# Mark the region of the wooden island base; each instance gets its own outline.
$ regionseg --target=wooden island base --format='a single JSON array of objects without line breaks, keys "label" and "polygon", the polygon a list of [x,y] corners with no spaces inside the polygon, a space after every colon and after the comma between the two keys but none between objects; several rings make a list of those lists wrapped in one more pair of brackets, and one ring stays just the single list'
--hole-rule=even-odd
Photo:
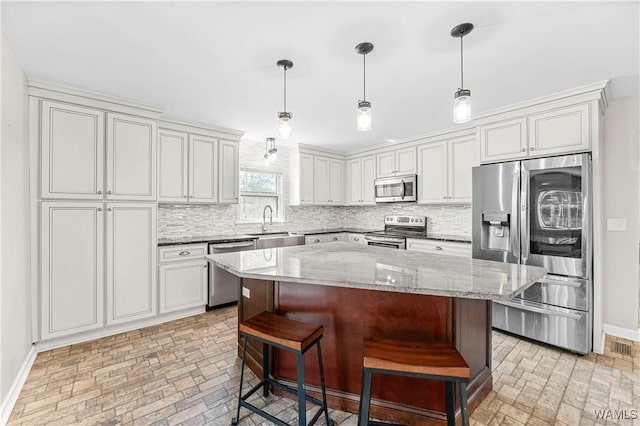
[{"label": "wooden island base", "polygon": [[[366,336],[376,336],[400,339],[450,342],[454,344],[471,369],[471,380],[467,389],[470,413],[474,410],[492,387],[491,362],[491,302],[486,300],[456,298],[294,283],[266,281],[242,278],[242,286],[249,290],[250,298],[239,296],[239,322],[266,310],[297,320],[324,325],[324,336],[321,342],[329,407],[357,414],[362,374],[363,343]],[[371,416],[378,419],[412,425],[442,424],[446,422],[444,382],[385,375],[373,375]],[[294,356],[284,351],[273,350],[271,371],[277,379],[296,383],[296,361]],[[306,374],[309,392],[313,394],[319,390],[319,378],[316,349],[312,349],[306,355]],[[247,364],[259,377],[262,373],[262,356],[260,344],[252,341],[247,351]],[[241,340],[239,339],[239,354],[241,354]]]}]

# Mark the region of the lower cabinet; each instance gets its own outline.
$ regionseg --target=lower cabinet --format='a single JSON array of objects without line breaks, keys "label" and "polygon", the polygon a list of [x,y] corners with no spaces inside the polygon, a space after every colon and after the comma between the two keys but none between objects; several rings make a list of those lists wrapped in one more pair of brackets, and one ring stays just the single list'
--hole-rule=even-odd
[{"label": "lower cabinet", "polygon": [[40,338],[44,340],[99,329],[106,325],[119,324],[156,315],[156,225],[157,205],[150,203],[43,202],[41,216],[41,307]]},{"label": "lower cabinet", "polygon": [[[203,256],[206,252],[206,244],[201,246],[168,246],[159,248],[160,257],[159,274],[159,286],[160,314],[176,311],[189,308],[207,305],[208,264]],[[179,251],[181,258],[162,255],[174,251]],[[171,261],[165,261],[161,259],[171,259]]]},{"label": "lower cabinet", "polygon": [[307,235],[305,238],[305,243],[306,245],[311,244],[323,243],[327,242],[327,240],[326,235],[322,234],[320,235]]},{"label": "lower cabinet", "polygon": [[418,251],[420,252],[463,257],[471,258],[472,254],[472,248],[470,243],[461,242],[445,241],[434,240],[414,239],[408,238],[406,241],[408,251]]}]

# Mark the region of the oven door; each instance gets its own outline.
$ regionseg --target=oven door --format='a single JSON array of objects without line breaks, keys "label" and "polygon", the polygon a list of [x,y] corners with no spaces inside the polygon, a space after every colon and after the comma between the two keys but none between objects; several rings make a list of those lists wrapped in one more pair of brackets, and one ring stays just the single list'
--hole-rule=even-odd
[{"label": "oven door", "polygon": [[408,202],[417,200],[416,180],[416,175],[409,175],[390,178],[376,179],[375,182],[375,202]]},{"label": "oven door", "polygon": [[541,266],[545,267],[549,273],[569,276],[586,278],[590,277],[591,261],[591,162],[589,153],[569,156],[523,161],[521,172],[521,255],[523,264]]}]

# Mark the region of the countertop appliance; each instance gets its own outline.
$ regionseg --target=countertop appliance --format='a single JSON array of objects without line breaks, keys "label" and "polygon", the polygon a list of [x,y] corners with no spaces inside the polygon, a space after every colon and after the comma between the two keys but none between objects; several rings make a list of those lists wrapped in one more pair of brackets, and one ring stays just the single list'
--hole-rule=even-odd
[{"label": "countertop appliance", "polygon": [[398,176],[375,179],[375,203],[390,202],[413,202],[417,201],[417,175]]},{"label": "countertop appliance", "polygon": [[[212,264],[209,264],[209,285],[207,310],[236,302],[237,302],[240,285],[240,278]],[[214,254],[250,250],[254,250],[256,246],[255,238],[242,241],[219,243],[210,243],[208,247],[208,254]]]},{"label": "countertop appliance", "polygon": [[385,228],[381,231],[368,232],[364,234],[368,245],[386,247],[398,249],[406,249],[406,238],[417,237],[425,238],[427,234],[427,218],[423,216],[390,216],[384,216]]},{"label": "countertop appliance", "polygon": [[493,302],[493,327],[584,354],[592,350],[592,282],[591,161],[590,154],[574,155],[478,166],[473,168],[472,239],[473,257],[511,263],[541,266],[548,270],[546,277],[510,301]]}]

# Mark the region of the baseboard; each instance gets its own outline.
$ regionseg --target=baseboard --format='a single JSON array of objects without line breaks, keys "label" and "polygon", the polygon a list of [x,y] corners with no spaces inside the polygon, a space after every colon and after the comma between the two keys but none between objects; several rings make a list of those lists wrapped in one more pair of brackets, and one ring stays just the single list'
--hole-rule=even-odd
[{"label": "baseboard", "polygon": [[36,358],[37,352],[35,345],[32,346],[16,377],[11,386],[7,395],[2,402],[0,409],[0,425],[5,425],[7,422],[25,382]]},{"label": "baseboard", "polygon": [[603,324],[602,329],[604,333],[617,337],[628,339],[633,341],[640,342],[640,329],[629,329],[616,326],[608,324]]}]

